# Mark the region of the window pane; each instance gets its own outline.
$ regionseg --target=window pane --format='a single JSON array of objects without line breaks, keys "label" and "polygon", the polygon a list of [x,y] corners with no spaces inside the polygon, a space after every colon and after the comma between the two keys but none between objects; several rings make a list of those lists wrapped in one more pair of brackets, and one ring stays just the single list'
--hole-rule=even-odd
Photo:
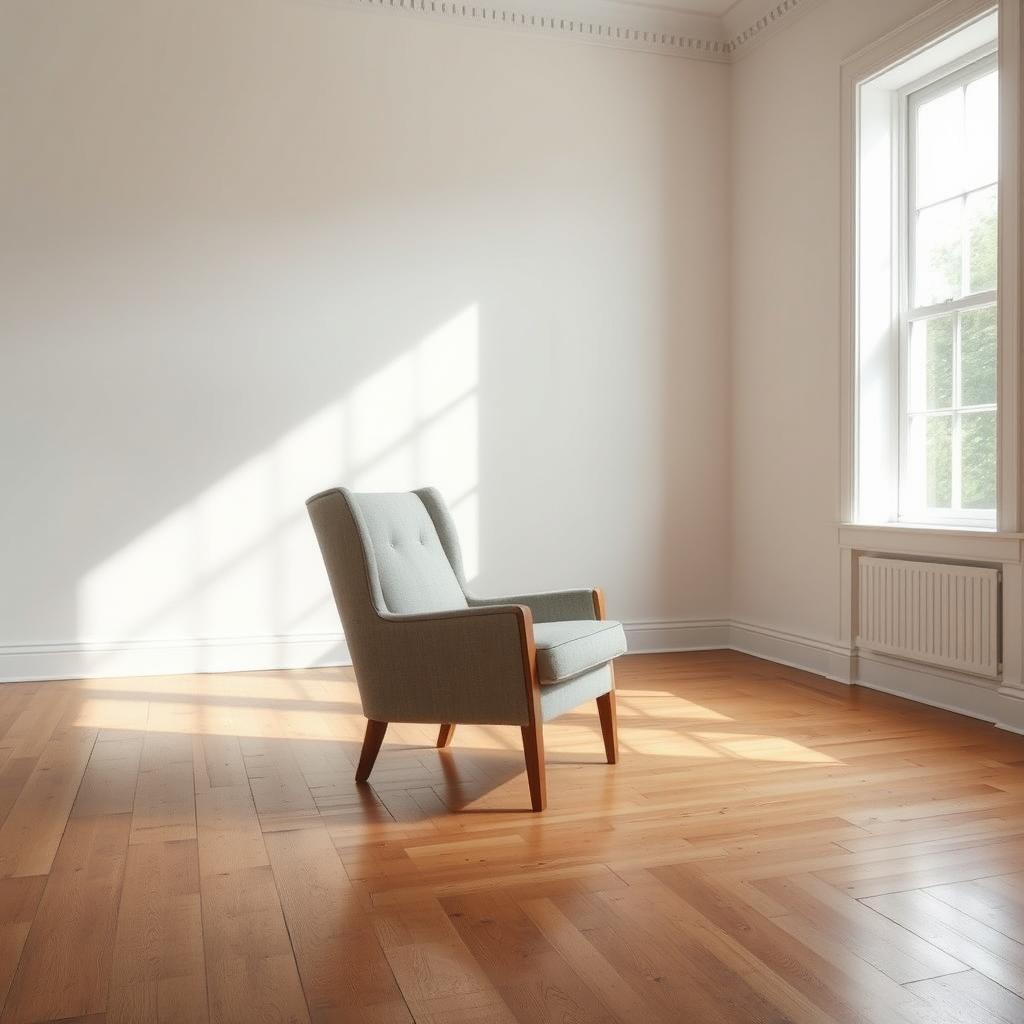
[{"label": "window pane", "polygon": [[966,311],[961,314],[961,404],[966,406],[996,404],[996,368],[997,362],[996,339],[996,306],[988,306],[981,309]]},{"label": "window pane", "polygon": [[920,306],[933,305],[961,297],[961,262],[962,258],[961,231],[962,199],[956,199],[924,210],[918,214],[915,253],[915,305]]},{"label": "window pane", "polygon": [[996,181],[998,177],[998,85],[997,72],[993,71],[987,75],[969,84],[966,89],[966,172],[965,189],[977,188]]},{"label": "window pane", "polygon": [[926,503],[929,508],[950,508],[952,503],[952,418],[948,416],[933,416],[928,418],[926,434]]},{"label": "window pane", "polygon": [[[904,123],[907,162],[897,152],[889,169],[899,177],[900,322],[909,330],[909,339],[894,327],[888,361],[880,371],[882,405],[892,396],[899,401],[899,437],[891,440],[884,431],[872,456],[882,463],[879,473],[886,476],[885,461],[898,453],[898,481],[884,481],[899,490],[897,517],[906,522],[990,521],[996,504],[997,306],[997,264],[999,144],[998,75],[991,52],[969,65],[949,64],[945,78],[921,81],[908,98],[909,121]],[[877,287],[878,316],[871,329],[883,331],[886,296],[882,281]],[[881,267],[888,255],[881,240],[872,254]],[[881,199],[876,220],[890,224]],[[876,186],[881,196],[886,188],[879,171]],[[890,368],[898,350],[898,372]],[[876,371],[862,364],[862,376]],[[885,426],[883,408],[876,411]]]},{"label": "window pane", "polygon": [[961,476],[962,506],[967,509],[994,509],[996,505],[996,421],[994,412],[964,414],[961,423]]},{"label": "window pane", "polygon": [[996,288],[997,268],[997,198],[996,185],[968,196],[966,202],[966,214],[968,238],[969,276],[969,289],[972,293]]},{"label": "window pane", "polygon": [[918,208],[958,194],[963,190],[964,170],[964,91],[959,85],[948,92],[922,104],[917,111],[916,195]]},{"label": "window pane", "polygon": [[910,397],[911,409],[915,411],[926,409],[945,409],[953,406],[953,375],[955,318],[953,314],[914,322],[911,329],[911,344]]}]

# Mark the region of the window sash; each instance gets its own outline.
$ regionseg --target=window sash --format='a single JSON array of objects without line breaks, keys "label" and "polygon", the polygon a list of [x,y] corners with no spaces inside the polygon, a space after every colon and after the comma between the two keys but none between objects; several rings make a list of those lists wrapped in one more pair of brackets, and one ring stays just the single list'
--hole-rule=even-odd
[{"label": "window sash", "polygon": [[[978,413],[995,413],[998,427],[997,402],[969,406],[961,405],[961,313],[999,304],[996,288],[933,304],[914,306],[917,273],[916,256],[917,219],[921,212],[958,199],[961,204],[961,292],[968,283],[968,250],[965,211],[968,197],[999,184],[998,178],[918,207],[916,161],[918,111],[923,104],[958,87],[962,89],[996,70],[999,62],[993,47],[957,63],[907,87],[900,92],[897,235],[899,311],[898,322],[898,392],[899,396],[898,521],[993,527],[997,509],[962,508],[962,447],[961,426],[963,416]],[[911,332],[914,324],[944,315],[956,315],[953,349],[952,405],[937,410],[911,407]],[[951,453],[952,507],[932,507],[912,501],[910,490],[915,476],[911,462],[911,435],[915,422],[944,416],[952,418]]]}]

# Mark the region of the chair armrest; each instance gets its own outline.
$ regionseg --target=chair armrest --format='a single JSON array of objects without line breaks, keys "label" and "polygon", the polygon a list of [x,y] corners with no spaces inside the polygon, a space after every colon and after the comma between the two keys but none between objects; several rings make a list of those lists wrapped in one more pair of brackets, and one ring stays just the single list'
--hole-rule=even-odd
[{"label": "chair armrest", "polygon": [[535,622],[548,622],[604,619],[604,600],[602,591],[598,588],[589,588],[547,592],[498,598],[481,598],[466,594],[471,607],[478,608],[505,605],[524,605],[531,610]]},{"label": "chair armrest", "polygon": [[381,614],[376,620],[365,648],[353,653],[365,716],[379,721],[440,723],[528,724],[530,691],[532,683],[533,631],[532,617],[528,608],[511,604],[413,614]]}]

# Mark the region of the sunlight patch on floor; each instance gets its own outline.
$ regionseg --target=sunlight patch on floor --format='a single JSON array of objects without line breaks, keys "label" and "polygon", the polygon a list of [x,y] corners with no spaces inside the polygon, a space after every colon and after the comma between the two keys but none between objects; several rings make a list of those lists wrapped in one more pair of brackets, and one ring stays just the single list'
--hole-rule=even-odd
[{"label": "sunlight patch on floor", "polygon": [[746,733],[699,733],[700,738],[729,757],[769,762],[836,764],[842,763],[831,756],[784,737],[759,735]]}]

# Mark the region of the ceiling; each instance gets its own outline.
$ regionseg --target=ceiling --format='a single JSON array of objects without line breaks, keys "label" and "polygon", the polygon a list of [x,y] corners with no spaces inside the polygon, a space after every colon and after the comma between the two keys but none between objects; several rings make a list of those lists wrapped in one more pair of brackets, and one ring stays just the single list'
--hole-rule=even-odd
[{"label": "ceiling", "polygon": [[731,8],[736,5],[736,0],[667,0],[667,6],[691,13],[708,14],[718,16],[722,16]]},{"label": "ceiling", "polygon": [[731,8],[736,5],[737,0],[619,0],[624,3],[634,3],[643,6],[658,6],[665,7],[677,12],[721,17]]}]

